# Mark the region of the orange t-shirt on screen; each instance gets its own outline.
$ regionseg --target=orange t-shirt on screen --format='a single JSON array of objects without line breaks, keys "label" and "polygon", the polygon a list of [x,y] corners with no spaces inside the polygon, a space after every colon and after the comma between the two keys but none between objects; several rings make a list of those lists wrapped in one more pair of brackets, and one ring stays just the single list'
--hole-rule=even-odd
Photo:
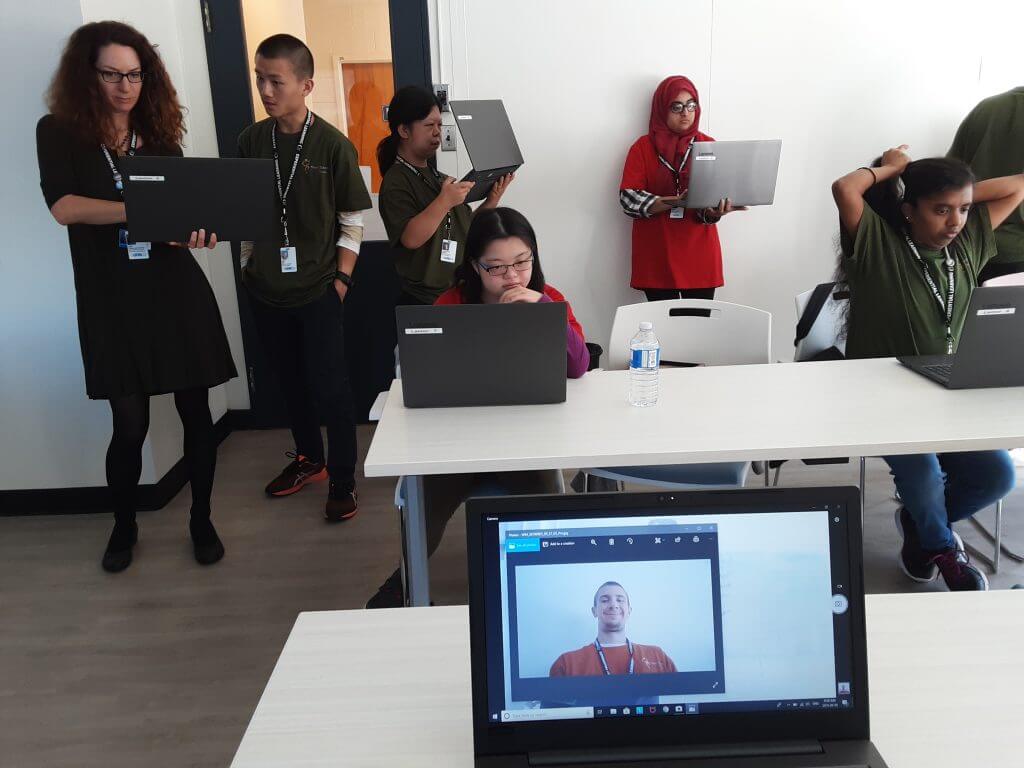
[{"label": "orange t-shirt on screen", "polygon": [[[601,676],[604,672],[596,647],[592,643],[577,650],[564,653],[555,661],[550,670],[550,676]],[[659,647],[651,645],[642,645],[633,643],[634,674],[661,674],[678,672],[674,663]],[[610,673],[614,675],[624,675],[629,673],[629,651],[627,645],[602,647]]]}]

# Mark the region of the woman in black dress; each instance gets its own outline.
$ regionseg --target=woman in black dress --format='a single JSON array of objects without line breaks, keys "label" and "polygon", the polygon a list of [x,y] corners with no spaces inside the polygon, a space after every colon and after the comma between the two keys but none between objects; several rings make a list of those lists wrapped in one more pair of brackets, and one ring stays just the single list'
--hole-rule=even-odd
[{"label": "woman in black dress", "polygon": [[[55,219],[68,228],[76,291],[78,323],[88,397],[110,401],[114,428],[106,459],[106,472],[116,521],[101,564],[109,572],[123,571],[130,564],[138,533],[135,517],[136,493],[141,471],[142,448],[149,427],[149,396],[172,392],[184,429],[184,455],[192,490],[190,530],[196,560],[203,565],[219,561],[225,550],[210,519],[210,501],[216,458],[216,445],[207,391],[237,375],[212,289],[188,248],[172,243],[130,243],[121,191],[120,158],[131,154],[182,155],[183,112],[164,66],[149,41],[134,28],[114,21],[83,25],[70,36],[48,95],[49,113],[37,125],[37,147],[43,195]],[[191,247],[207,246],[202,229],[188,242]],[[217,242],[211,234],[209,248]]]}]

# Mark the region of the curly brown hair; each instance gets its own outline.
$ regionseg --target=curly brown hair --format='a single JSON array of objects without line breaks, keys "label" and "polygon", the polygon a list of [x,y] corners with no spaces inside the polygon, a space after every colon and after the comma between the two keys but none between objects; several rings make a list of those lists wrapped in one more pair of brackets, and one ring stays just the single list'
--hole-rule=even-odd
[{"label": "curly brown hair", "polygon": [[126,46],[135,50],[145,75],[139,99],[131,114],[132,128],[138,132],[144,143],[160,150],[169,151],[181,146],[184,130],[184,114],[169,76],[155,48],[141,32],[126,24],[113,21],[102,21],[83,25],[73,32],[66,45],[47,95],[49,110],[64,126],[85,143],[99,144],[110,136],[110,119],[96,72],[96,64],[100,50],[111,43]]}]

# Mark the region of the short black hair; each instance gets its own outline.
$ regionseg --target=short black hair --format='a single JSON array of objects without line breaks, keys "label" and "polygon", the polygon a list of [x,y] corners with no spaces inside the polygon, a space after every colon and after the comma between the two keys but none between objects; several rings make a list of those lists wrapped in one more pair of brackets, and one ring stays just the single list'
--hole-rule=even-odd
[{"label": "short black hair", "polygon": [[314,71],[314,61],[311,51],[303,41],[291,35],[282,33],[270,36],[261,42],[256,50],[255,55],[273,59],[279,59],[286,58],[290,60],[297,76],[303,79],[312,78]]}]

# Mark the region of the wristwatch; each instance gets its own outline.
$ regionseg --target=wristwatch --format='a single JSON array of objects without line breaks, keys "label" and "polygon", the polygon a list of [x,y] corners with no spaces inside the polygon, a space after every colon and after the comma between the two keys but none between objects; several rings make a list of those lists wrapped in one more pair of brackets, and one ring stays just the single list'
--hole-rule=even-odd
[{"label": "wristwatch", "polygon": [[335,272],[335,279],[340,281],[345,284],[347,288],[351,288],[353,284],[352,278],[349,274],[339,270]]}]

